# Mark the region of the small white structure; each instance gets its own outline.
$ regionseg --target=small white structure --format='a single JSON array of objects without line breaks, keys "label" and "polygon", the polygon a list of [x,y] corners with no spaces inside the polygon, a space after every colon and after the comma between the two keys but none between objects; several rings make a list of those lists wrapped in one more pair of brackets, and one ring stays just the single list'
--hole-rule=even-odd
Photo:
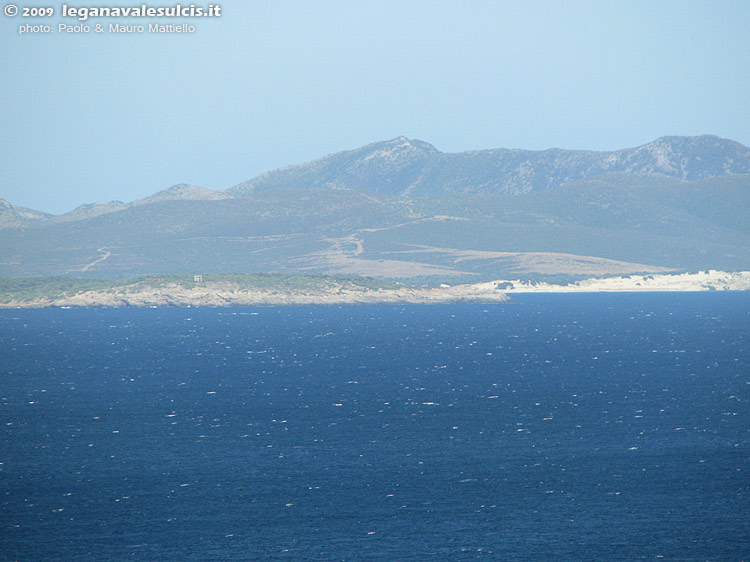
[{"label": "small white structure", "polygon": [[197,283],[202,283],[203,281],[203,276],[201,275],[194,275],[194,282]]}]

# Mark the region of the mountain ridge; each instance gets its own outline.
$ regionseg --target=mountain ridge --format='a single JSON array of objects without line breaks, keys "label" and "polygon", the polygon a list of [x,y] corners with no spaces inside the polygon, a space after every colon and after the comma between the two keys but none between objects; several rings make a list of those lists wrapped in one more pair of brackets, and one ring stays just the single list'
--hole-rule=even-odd
[{"label": "mountain ridge", "polygon": [[40,223],[50,219],[54,216],[48,213],[15,205],[4,199],[0,198],[0,228],[7,228],[33,226],[36,223]]},{"label": "mountain ridge", "polygon": [[661,175],[687,181],[730,175],[750,174],[750,148],[730,139],[706,134],[697,136],[663,136],[643,145],[611,151],[603,151],[551,148],[542,150],[503,148],[472,150],[454,153],[442,152],[428,142],[403,136],[368,144],[356,149],[329,154],[316,159],[271,170],[227,189],[212,189],[181,183],[128,203],[118,201],[86,203],[60,215],[19,207],[0,198],[0,228],[29,226],[49,220],[64,221],[77,220],[165,200],[214,200],[248,196],[253,193],[276,188],[353,189],[399,197],[425,196],[444,193],[520,194],[556,188],[571,182],[589,179],[603,174],[622,172],[634,175]]},{"label": "mountain ridge", "polygon": [[698,137],[663,137],[640,147],[613,152],[499,149],[453,154],[443,153],[429,143],[399,137],[264,174],[235,189],[216,191],[182,183],[135,201],[85,205],[56,217],[4,203],[0,208],[0,276],[75,275],[118,278],[134,275],[197,273],[254,273],[267,272],[363,275],[415,281],[429,279],[452,283],[516,277],[597,276],[715,269],[729,271],[750,270],[750,150],[736,142],[705,135]]},{"label": "mountain ridge", "polygon": [[226,192],[239,196],[280,186],[307,188],[345,188],[362,189],[394,196],[427,195],[446,192],[469,193],[519,194],[555,188],[570,182],[589,178],[606,173],[621,172],[637,175],[663,175],[689,181],[712,177],[750,173],[750,148],[731,140],[712,135],[702,135],[694,137],[664,136],[641,146],[613,151],[572,150],[553,148],[540,151],[500,148],[451,153],[443,153],[427,142],[404,137],[373,143],[357,149],[327,155],[312,161],[273,170],[230,188]]}]

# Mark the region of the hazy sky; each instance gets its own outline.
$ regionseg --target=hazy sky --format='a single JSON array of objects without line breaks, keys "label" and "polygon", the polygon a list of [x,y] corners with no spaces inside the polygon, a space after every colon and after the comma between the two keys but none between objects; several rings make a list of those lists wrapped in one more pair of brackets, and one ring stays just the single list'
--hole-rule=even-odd
[{"label": "hazy sky", "polygon": [[[95,23],[147,24],[156,20],[106,18],[85,22],[93,29],[89,34],[57,33],[17,35],[20,24],[77,23],[59,16],[61,4],[17,0],[17,6],[55,5],[56,14],[49,18],[0,17],[2,169],[0,196],[15,204],[60,214],[86,202],[136,199],[181,182],[221,190],[278,167],[402,135],[424,140],[447,152],[496,147],[542,149],[551,147],[606,150],[637,146],[663,135],[715,134],[750,144],[750,1],[608,1],[417,1],[221,0],[222,17],[162,19],[157,23],[188,23],[197,27],[195,33],[96,34]],[[142,1],[107,4],[70,0],[72,6],[139,6]],[[175,5],[163,0],[151,6]]]}]

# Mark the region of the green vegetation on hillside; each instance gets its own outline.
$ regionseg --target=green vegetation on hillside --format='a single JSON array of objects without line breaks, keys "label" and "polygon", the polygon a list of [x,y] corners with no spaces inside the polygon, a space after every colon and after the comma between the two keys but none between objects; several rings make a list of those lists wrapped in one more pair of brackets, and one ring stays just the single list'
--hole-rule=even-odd
[{"label": "green vegetation on hillside", "polygon": [[202,281],[196,282],[194,275],[174,275],[142,276],[121,280],[86,279],[73,277],[0,278],[0,302],[5,303],[16,301],[22,302],[37,299],[49,299],[75,295],[90,291],[109,291],[126,288],[132,290],[147,288],[156,289],[174,285],[190,288],[209,285],[214,283],[231,284],[240,290],[263,290],[285,292],[321,291],[335,287],[359,290],[397,289],[403,285],[380,279],[352,276],[301,275],[290,275],[270,273],[260,273],[251,275],[231,274],[202,274]]},{"label": "green vegetation on hillside", "polygon": [[28,300],[40,298],[54,298],[79,294],[86,291],[110,289],[128,284],[128,281],[112,281],[96,279],[87,279],[56,276],[58,277],[36,277],[24,278],[20,277],[6,278],[0,278],[0,302],[7,302],[17,300]]},{"label": "green vegetation on hillside", "polygon": [[667,137],[631,150],[608,153],[551,150],[542,152],[495,150],[444,155],[426,143],[400,138],[279,170],[221,193],[181,185],[131,204],[96,205],[62,217],[18,222],[27,211],[5,204],[6,225],[0,219],[0,276],[75,276],[83,278],[124,279],[148,273],[165,276],[209,272],[220,274],[276,272],[286,275],[349,274],[420,283],[425,280],[451,284],[497,279],[528,279],[552,275],[599,277],[610,275],[710,269],[737,271],[750,269],[750,149],[718,137]]}]

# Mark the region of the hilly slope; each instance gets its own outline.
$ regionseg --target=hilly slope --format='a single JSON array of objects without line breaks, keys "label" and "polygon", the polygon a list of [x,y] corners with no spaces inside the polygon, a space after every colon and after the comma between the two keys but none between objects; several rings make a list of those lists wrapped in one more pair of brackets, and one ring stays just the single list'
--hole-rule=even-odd
[{"label": "hilly slope", "polygon": [[750,270],[750,157],[747,147],[716,137],[666,137],[637,148],[614,152],[493,150],[444,155],[427,143],[400,138],[268,173],[227,191],[217,191],[181,184],[132,203],[92,204],[57,217],[5,204],[5,228],[0,230],[0,276],[61,275],[120,278],[143,274],[280,272],[366,275],[416,281],[478,281],[508,277],[601,276],[705,269]]},{"label": "hilly slope", "polygon": [[4,199],[0,198],[0,229],[7,228],[14,228],[30,226],[44,222],[52,218],[52,215],[23,207],[13,205]]},{"label": "hilly slope", "polygon": [[663,137],[640,147],[609,152],[552,149],[543,151],[500,149],[474,151],[452,154],[442,153],[428,143],[403,137],[324,157],[307,163],[275,170],[231,188],[228,193],[239,195],[281,187],[292,188],[339,188],[362,189],[395,196],[435,195],[445,193],[516,194],[552,189],[567,183],[614,172],[622,172],[632,175],[659,175],[687,181],[729,175],[750,174],[750,149],[736,142],[710,135],[694,137]]}]

